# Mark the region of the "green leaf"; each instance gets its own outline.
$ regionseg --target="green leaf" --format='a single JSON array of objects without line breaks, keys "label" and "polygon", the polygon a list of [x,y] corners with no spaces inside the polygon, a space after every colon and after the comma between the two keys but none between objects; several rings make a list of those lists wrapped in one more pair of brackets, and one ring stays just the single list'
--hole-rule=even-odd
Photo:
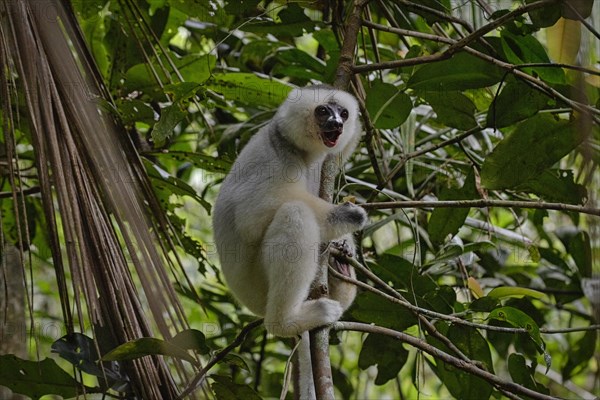
[{"label": "green leaf", "polygon": [[373,365],[377,365],[377,376],[375,380],[375,385],[382,385],[398,376],[401,369],[406,363],[408,356],[408,351],[402,346],[402,342],[386,335],[369,334],[363,343],[358,360],[358,365],[363,371]]},{"label": "green leaf", "polygon": [[[501,31],[502,47],[508,61],[514,64],[541,63],[546,64],[550,64],[550,60],[544,48],[538,40],[531,35],[516,35],[506,29]],[[558,67],[529,67],[522,70],[535,76],[536,75],[547,82],[556,83],[566,83],[564,71]]]},{"label": "green leaf", "polygon": [[203,86],[194,82],[179,82],[179,83],[168,85],[164,87],[164,92],[170,94],[173,100],[172,104],[162,109],[159,121],[154,126],[152,133],[152,138],[156,146],[159,147],[163,145],[167,138],[171,137],[175,128],[187,115],[187,110],[191,98],[195,96],[198,91]]},{"label": "green leaf", "polygon": [[[436,373],[452,395],[458,399],[489,399],[492,392],[492,387],[489,383],[482,379],[441,361],[437,361],[437,364],[434,369]],[[451,325],[446,333],[446,337],[453,343],[467,356],[482,363],[488,371],[493,372],[493,367],[490,350],[487,342],[477,330],[459,325]],[[433,338],[428,336],[427,340],[431,342],[437,347],[449,351],[440,342]],[[437,325],[443,330],[441,325]]]},{"label": "green leaf", "polygon": [[[461,208],[457,209],[449,208],[435,208],[431,214],[427,227],[431,241],[436,244],[442,243],[450,236],[454,236],[463,225],[469,213],[470,208]],[[439,196],[439,200],[467,200],[476,198],[478,195],[475,183],[474,172],[470,172],[461,188],[453,188],[443,187]]]},{"label": "green leaf", "polygon": [[270,34],[287,37],[295,37],[302,36],[305,32],[312,32],[319,23],[310,19],[304,12],[304,9],[300,7],[297,3],[288,3],[288,6],[280,11],[277,15],[282,22],[263,21],[239,25],[238,29],[248,32]]},{"label": "green leaf", "polygon": [[486,87],[496,84],[504,77],[504,71],[498,67],[481,59],[465,53],[458,53],[449,59],[424,65],[418,69],[410,78],[408,82],[408,86],[416,90],[425,91],[440,91],[445,92],[459,90],[474,89]]},{"label": "green leaf", "polygon": [[402,331],[416,324],[417,320],[413,313],[401,306],[393,303],[371,292],[364,292],[357,297],[349,313],[356,319],[360,321],[371,323],[400,331]]},{"label": "green leaf", "polygon": [[202,21],[209,16],[212,9],[209,3],[202,0],[169,0],[169,4],[173,7],[192,17],[200,17]]},{"label": "green leaf", "polygon": [[[535,27],[540,28],[549,27],[555,24],[561,16],[561,7],[557,4],[547,4],[546,6],[530,11],[529,15]],[[525,4],[533,3],[539,0],[525,0]]]},{"label": "green leaf", "polygon": [[577,128],[577,123],[561,120],[557,120],[547,115],[539,114],[521,123],[501,141],[487,157],[482,165],[481,178],[483,186],[488,189],[510,189],[534,179],[546,169],[549,168],[574,149],[584,140],[584,136]]},{"label": "green leaf", "polygon": [[102,376],[102,371],[95,362],[100,358],[96,350],[96,347],[92,339],[80,333],[75,332],[64,336],[59,339],[52,344],[51,349],[53,353],[57,353],[60,357],[68,361],[82,371],[97,376]]},{"label": "green leaf", "polygon": [[419,296],[421,296],[434,290],[438,287],[429,276],[424,276],[420,274],[417,267],[412,263],[402,257],[387,253],[385,253],[379,257],[377,264],[372,264],[371,267],[375,273],[383,279],[387,281],[393,282],[394,287],[407,289]]},{"label": "green leaf", "polygon": [[592,276],[593,264],[593,257],[590,237],[587,231],[579,231],[571,240],[568,247],[569,253],[575,262],[581,278],[589,278]]},{"label": "green leaf", "polygon": [[568,0],[569,5],[565,4],[566,3],[561,4],[562,17],[578,21],[589,17],[592,13],[594,0]]},{"label": "green leaf", "polygon": [[102,361],[122,361],[131,360],[146,356],[151,356],[160,355],[173,357],[187,361],[193,364],[197,364],[196,360],[185,350],[169,342],[155,338],[146,337],[134,340],[123,344],[110,351],[102,357]]},{"label": "green leaf", "polygon": [[539,328],[535,321],[531,317],[520,310],[513,307],[505,306],[506,307],[501,307],[494,310],[488,315],[488,319],[493,319],[506,322],[515,327],[522,328],[526,330],[529,336],[535,344],[539,353],[544,355],[547,367],[549,368],[550,364],[549,355],[545,351],[545,344],[541,337]]},{"label": "green leaf", "polygon": [[505,298],[510,297],[516,297],[520,298],[526,296],[537,299],[543,299],[547,296],[543,293],[532,289],[517,287],[500,286],[493,289],[489,292],[487,296],[497,299]]},{"label": "green leaf", "polygon": [[249,386],[244,384],[237,384],[232,381],[231,377],[218,375],[211,375],[210,378],[214,381],[211,387],[215,394],[217,400],[261,400],[260,395]]},{"label": "green leaf", "polygon": [[508,358],[508,369],[512,379],[516,383],[524,386],[532,390],[545,394],[549,393],[548,389],[536,382],[534,378],[535,374],[535,365],[529,366],[526,363],[525,357],[521,354],[517,353],[511,353]]},{"label": "green leaf", "polygon": [[571,204],[583,204],[587,201],[588,195],[585,186],[575,183],[574,180],[573,171],[569,170],[547,169],[527,182],[514,188],[517,190],[529,191],[536,194],[542,199],[548,201],[561,202]]},{"label": "green leaf", "polygon": [[468,130],[478,125],[474,115],[476,108],[475,104],[466,96],[460,92],[456,91],[442,92],[432,91],[434,92],[424,92],[419,95],[433,108],[437,116],[437,120],[447,126],[462,130]]},{"label": "green leaf", "polygon": [[520,81],[512,81],[505,85],[500,93],[491,106],[487,116],[486,126],[490,127],[501,128],[508,126],[532,116],[545,107],[548,102],[548,97],[539,91]]},{"label": "green leaf", "polygon": [[124,124],[128,125],[132,125],[138,122],[144,122],[148,124],[155,124],[154,110],[146,103],[140,100],[130,99],[119,99],[116,103],[119,114]]},{"label": "green leaf", "polygon": [[[221,94],[228,100],[232,100],[247,104],[254,106],[260,104],[266,107],[277,107],[285,100],[287,96],[294,87],[277,80],[259,76],[251,73],[228,73],[226,74],[214,74],[211,80],[207,82],[207,87]],[[301,95],[300,88],[297,93]]]},{"label": "green leaf", "polygon": [[575,375],[583,368],[587,368],[595,353],[596,343],[598,335],[598,331],[586,331],[583,337],[570,347],[570,350],[567,355],[568,356],[567,361],[562,370],[562,376],[564,381],[568,380]]},{"label": "green leaf", "polygon": [[[15,393],[24,395],[36,400],[43,396],[51,394],[67,398],[71,398],[83,393],[83,387],[72,377],[58,366],[54,360],[47,358],[39,362],[24,360],[17,357],[11,354],[6,355],[0,355],[0,385],[7,387]],[[90,393],[97,392],[97,389],[86,387],[85,392]]]},{"label": "green leaf", "polygon": [[393,85],[385,83],[376,82],[368,92],[366,102],[366,106],[374,126],[379,129],[391,129],[397,127],[403,123],[409,116],[413,106],[410,97]]},{"label": "green leaf", "polygon": [[195,329],[186,329],[186,330],[179,332],[171,339],[168,342],[180,348],[187,350],[194,350],[203,355],[205,355],[209,353],[211,349],[206,345],[206,338],[203,332]]}]

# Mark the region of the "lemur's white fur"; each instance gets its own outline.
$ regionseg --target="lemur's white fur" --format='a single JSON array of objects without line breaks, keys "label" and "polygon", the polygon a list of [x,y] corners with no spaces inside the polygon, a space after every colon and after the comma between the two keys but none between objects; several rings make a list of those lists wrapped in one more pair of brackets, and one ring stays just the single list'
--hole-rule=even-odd
[{"label": "lemur's white fur", "polygon": [[[319,326],[336,322],[355,297],[355,286],[330,278],[330,298],[307,300],[310,288],[317,272],[320,243],[340,239],[352,243],[349,251],[354,252],[351,233],[362,228],[367,220],[365,210],[351,203],[333,205],[317,197],[321,166],[327,154],[335,154],[343,162],[357,146],[361,131],[356,98],[347,93],[320,84],[292,91],[270,122],[253,137],[240,154],[222,185],[214,210],[214,233],[223,273],[228,284],[235,297],[257,315],[264,316],[266,330],[277,336],[295,336]],[[347,110],[347,119],[343,122],[342,135],[329,141],[325,138],[315,110],[322,104],[336,110]],[[315,397],[309,388],[300,398]]]}]

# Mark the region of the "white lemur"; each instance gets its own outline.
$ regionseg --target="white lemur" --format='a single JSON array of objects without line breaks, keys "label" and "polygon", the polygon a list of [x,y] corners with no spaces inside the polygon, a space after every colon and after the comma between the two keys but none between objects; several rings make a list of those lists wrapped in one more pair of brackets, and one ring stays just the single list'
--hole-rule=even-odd
[{"label": "white lemur", "polygon": [[[320,243],[335,240],[338,246],[353,255],[354,249],[351,233],[362,228],[368,219],[364,209],[351,203],[333,205],[317,197],[321,167],[326,155],[335,154],[341,162],[350,155],[358,143],[361,132],[357,101],[352,95],[325,85],[315,85],[292,91],[268,124],[259,130],[243,149],[223,183],[214,210],[214,233],[223,273],[228,284],[235,297],[257,315],[263,316],[266,329],[274,335],[286,337],[298,335],[319,326],[334,323],[355,298],[356,286],[330,278],[329,298],[306,300],[318,269]],[[340,272],[353,277],[355,273],[350,266],[334,263]],[[315,397],[308,391],[304,398]]]}]

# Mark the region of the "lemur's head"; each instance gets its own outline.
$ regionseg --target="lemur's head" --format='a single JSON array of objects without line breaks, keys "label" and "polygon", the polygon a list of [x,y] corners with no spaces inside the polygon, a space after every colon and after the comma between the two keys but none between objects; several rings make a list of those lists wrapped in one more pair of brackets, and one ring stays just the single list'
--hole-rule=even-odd
[{"label": "lemur's head", "polygon": [[356,131],[360,129],[360,124],[358,120],[358,104],[355,98],[350,94],[327,85],[316,85],[297,89],[291,92],[286,100],[280,107],[274,118],[281,133],[296,146],[301,149],[315,155],[340,152],[345,148],[349,141],[356,137]]}]

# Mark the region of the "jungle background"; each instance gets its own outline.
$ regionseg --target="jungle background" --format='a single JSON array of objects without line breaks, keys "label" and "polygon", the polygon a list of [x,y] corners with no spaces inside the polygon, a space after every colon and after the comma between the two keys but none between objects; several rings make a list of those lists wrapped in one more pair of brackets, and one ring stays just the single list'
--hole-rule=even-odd
[{"label": "jungle background", "polygon": [[341,322],[331,328],[327,345],[332,383],[325,392],[346,399],[596,398],[600,393],[598,337],[600,318],[600,173],[600,5],[592,0],[560,1],[357,0],[353,1],[3,0],[0,4],[0,123],[0,398],[175,398],[179,397],[228,399],[293,398],[289,363],[293,342],[268,336],[259,321],[234,301],[223,282],[212,238],[210,211],[223,178],[248,139],[267,122],[291,89],[320,81],[349,91],[358,97],[365,134],[358,148],[328,191],[334,203],[350,199],[369,210],[370,223],[357,238],[361,245],[355,264],[360,294]]}]

